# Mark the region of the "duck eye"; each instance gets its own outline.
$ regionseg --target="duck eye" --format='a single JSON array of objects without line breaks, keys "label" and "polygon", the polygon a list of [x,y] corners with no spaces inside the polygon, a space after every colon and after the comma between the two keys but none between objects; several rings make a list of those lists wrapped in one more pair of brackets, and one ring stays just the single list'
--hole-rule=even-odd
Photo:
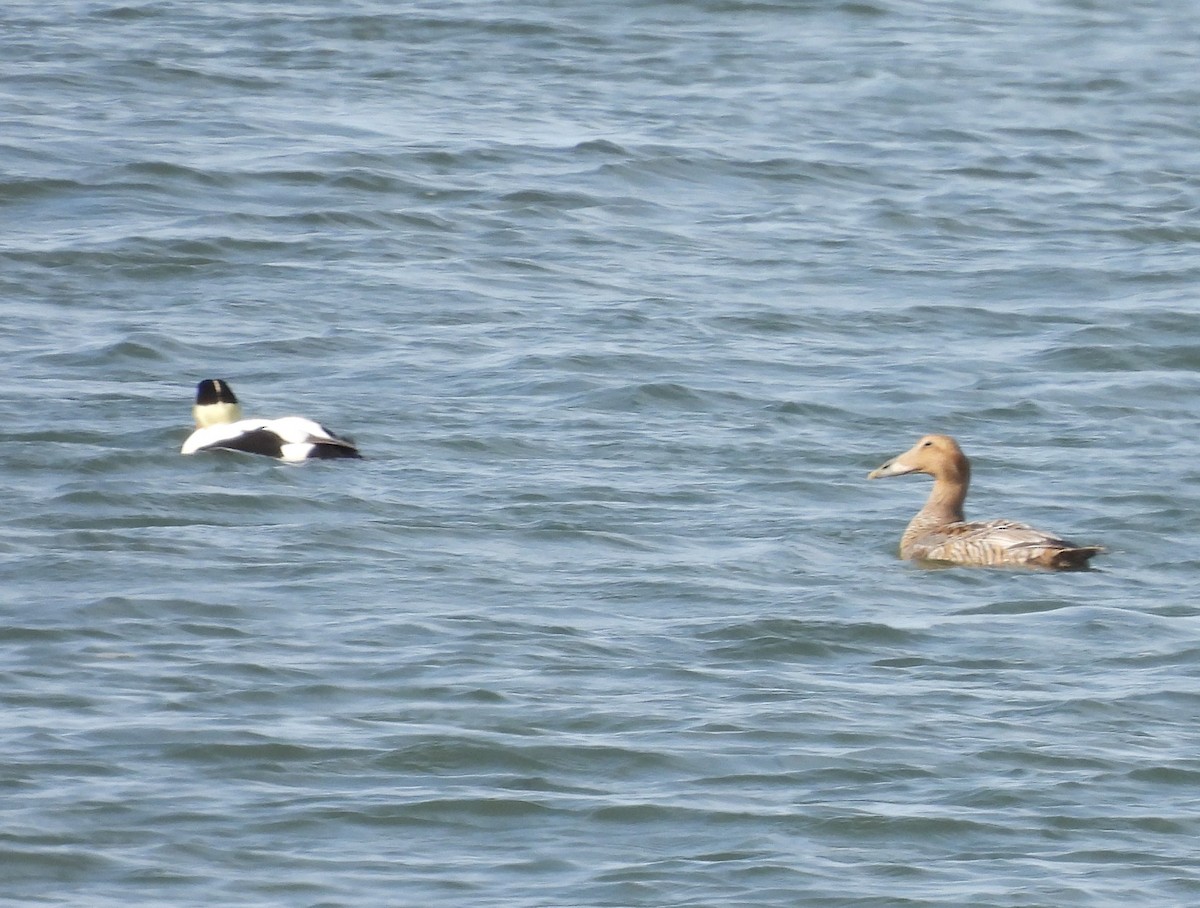
[{"label": "duck eye", "polygon": [[932,446],[933,442],[931,440],[927,440],[923,442],[922,447],[928,447]]}]

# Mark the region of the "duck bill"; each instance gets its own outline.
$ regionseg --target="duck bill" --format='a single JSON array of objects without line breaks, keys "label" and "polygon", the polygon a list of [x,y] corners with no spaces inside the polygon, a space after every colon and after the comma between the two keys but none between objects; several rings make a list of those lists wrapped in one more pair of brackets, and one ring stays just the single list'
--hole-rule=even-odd
[{"label": "duck bill", "polygon": [[915,472],[916,468],[905,463],[899,458],[893,458],[868,474],[868,479],[874,479],[904,475]]}]

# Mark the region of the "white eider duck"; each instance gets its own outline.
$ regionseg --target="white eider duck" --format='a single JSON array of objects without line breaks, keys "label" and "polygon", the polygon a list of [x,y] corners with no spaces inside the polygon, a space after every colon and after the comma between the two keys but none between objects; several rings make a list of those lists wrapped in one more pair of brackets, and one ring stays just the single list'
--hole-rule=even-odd
[{"label": "white eider duck", "polygon": [[301,461],[309,459],[357,458],[361,456],[352,441],[339,437],[314,421],[294,415],[273,420],[241,419],[241,409],[237,399],[227,382],[219,379],[205,379],[198,384],[195,405],[193,409],[196,428],[182,446],[181,453],[186,455],[205,450],[224,449],[263,455],[287,461]]},{"label": "white eider duck", "polygon": [[965,522],[963,510],[970,477],[969,461],[953,438],[943,435],[926,435],[907,452],[889,460],[867,476],[871,479],[925,472],[935,479],[928,501],[906,528],[900,543],[900,556],[908,560],[943,562],[974,566],[1036,567],[1065,570],[1086,568],[1091,557],[1104,550],[1098,546],[1080,546],[1025,524],[1004,520],[984,522]]}]

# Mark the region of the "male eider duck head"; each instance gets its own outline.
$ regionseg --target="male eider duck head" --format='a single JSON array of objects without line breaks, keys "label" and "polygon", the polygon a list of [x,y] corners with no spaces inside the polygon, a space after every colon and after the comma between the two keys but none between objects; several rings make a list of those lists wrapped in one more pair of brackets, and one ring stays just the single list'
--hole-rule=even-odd
[{"label": "male eider duck head", "polygon": [[223,424],[233,423],[241,419],[241,408],[237,398],[228,383],[220,379],[205,379],[198,384],[193,414],[197,429]]},{"label": "male eider duck head", "polygon": [[352,441],[337,435],[316,422],[302,417],[290,416],[272,420],[243,419],[237,397],[226,381],[219,379],[205,379],[198,384],[193,414],[196,428],[183,445],[181,453],[186,455],[206,450],[232,450],[262,455],[288,461],[301,461],[311,459],[360,458],[360,454]]}]

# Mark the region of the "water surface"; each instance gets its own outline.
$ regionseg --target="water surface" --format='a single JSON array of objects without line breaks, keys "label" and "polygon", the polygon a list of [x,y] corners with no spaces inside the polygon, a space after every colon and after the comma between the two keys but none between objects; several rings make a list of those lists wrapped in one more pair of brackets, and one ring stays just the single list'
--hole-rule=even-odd
[{"label": "water surface", "polygon": [[[331,906],[1163,906],[1196,901],[1198,558],[1195,434],[1200,368],[1197,15],[1185,4],[918,2],[322,3],[11,3],[0,44],[0,270],[1,694],[0,867],[12,905]],[[1020,518],[1110,549],[1095,571],[1068,575],[919,569],[895,560],[899,533],[928,490],[919,477],[867,484],[864,475],[928,430],[954,433],[974,460],[971,516]],[[367,460],[290,466],[238,455],[180,457],[196,380],[228,378],[251,414],[304,413],[356,438]]]}]

